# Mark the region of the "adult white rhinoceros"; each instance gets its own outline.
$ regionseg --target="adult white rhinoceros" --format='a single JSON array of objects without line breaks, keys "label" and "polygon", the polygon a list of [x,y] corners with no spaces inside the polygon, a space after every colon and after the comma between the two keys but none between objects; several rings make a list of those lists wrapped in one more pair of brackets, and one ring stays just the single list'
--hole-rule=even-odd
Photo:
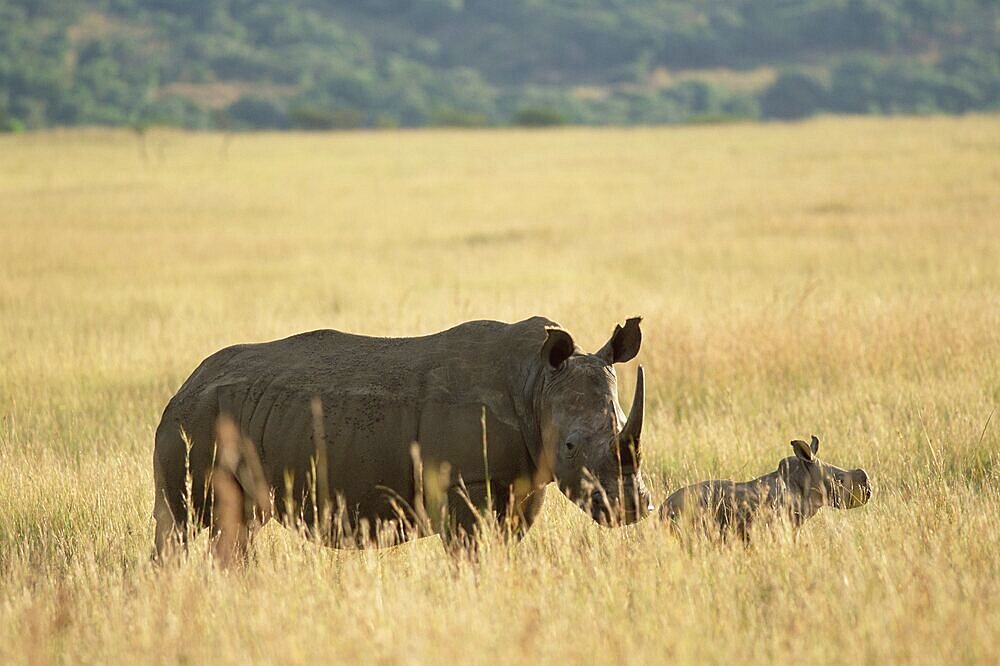
[{"label": "adult white rhinoceros", "polygon": [[[643,373],[640,367],[633,405],[627,421],[618,402],[615,364],[631,360],[641,345],[640,318],[628,319],[595,354],[579,350],[568,332],[546,318],[536,317],[514,324],[476,320],[433,335],[410,338],[373,338],[322,329],[267,343],[239,345],[222,349],[204,360],[168,403],[156,433],[154,454],[156,547],[158,557],[175,538],[183,541],[191,531],[213,522],[212,473],[216,468],[220,418],[237,427],[244,444],[242,458],[257,458],[256,474],[233,472],[241,497],[273,495],[272,508],[278,518],[317,528],[333,546],[369,542],[388,525],[420,524],[454,544],[471,534],[490,504],[501,524],[516,524],[519,532],[528,528],[542,507],[544,485],[556,480],[563,492],[599,522],[633,522],[654,510],[639,471],[639,445],[644,403]],[[423,495],[427,484],[441,488],[442,521],[434,510],[428,518]],[[254,502],[240,503],[243,527],[254,522]],[[272,512],[256,502],[266,520]]]}]

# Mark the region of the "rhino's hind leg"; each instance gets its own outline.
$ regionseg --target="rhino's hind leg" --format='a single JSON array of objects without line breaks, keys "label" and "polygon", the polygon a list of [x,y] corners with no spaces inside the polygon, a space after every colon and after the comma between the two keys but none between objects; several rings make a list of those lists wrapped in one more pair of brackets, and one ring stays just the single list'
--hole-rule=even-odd
[{"label": "rhino's hind leg", "polygon": [[177,541],[177,529],[176,524],[165,499],[161,499],[159,492],[154,502],[153,517],[155,522],[154,535],[154,551],[152,555],[153,562],[162,563],[167,556],[167,552],[173,543]]},{"label": "rhino's hind leg", "polygon": [[234,563],[243,563],[246,559],[249,541],[249,530],[247,518],[244,514],[244,494],[234,472],[225,465],[218,465],[212,474],[213,502],[212,537],[212,553],[217,563],[224,568]]},{"label": "rhino's hind leg", "polygon": [[154,458],[154,504],[152,516],[155,522],[154,533],[154,550],[151,559],[158,564],[162,564],[176,549],[185,550],[187,543],[187,510],[182,496],[172,497],[171,489],[165,483],[163,470],[158,460]]},{"label": "rhino's hind leg", "polygon": [[243,437],[234,420],[226,415],[217,420],[216,457],[212,477],[212,526],[213,554],[216,560],[224,568],[233,563],[245,563],[255,529],[267,522],[271,515],[271,505],[266,482],[253,445]]}]

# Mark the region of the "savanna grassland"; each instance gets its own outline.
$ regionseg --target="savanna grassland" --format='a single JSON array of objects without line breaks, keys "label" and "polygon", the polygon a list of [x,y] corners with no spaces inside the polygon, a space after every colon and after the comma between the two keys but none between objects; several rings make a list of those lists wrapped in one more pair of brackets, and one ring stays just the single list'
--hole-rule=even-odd
[{"label": "savanna grassland", "polygon": [[[0,137],[0,662],[323,663],[663,662],[996,663],[1000,657],[1000,250],[1000,117],[820,120],[800,124],[638,129],[585,129],[234,135],[78,130]],[[551,488],[542,517],[521,546],[486,542],[478,564],[450,561],[435,538],[383,552],[326,551],[272,524],[263,529],[251,566],[225,572],[211,566],[203,538],[185,560],[158,571],[150,566],[153,432],[165,402],[202,358],[221,347],[325,326],[374,335],[426,334],[472,318],[516,319],[545,314],[570,329],[584,348],[595,350],[624,317],[642,313],[648,390],[644,458],[657,502],[678,485],[709,477],[749,478],[773,469],[793,438],[819,434],[827,461],[868,470],[876,490],[869,505],[853,511],[824,510],[793,537],[780,529],[759,533],[754,546],[679,544],[652,519],[619,531],[598,527]],[[620,369],[623,403],[630,401],[636,362]]]}]

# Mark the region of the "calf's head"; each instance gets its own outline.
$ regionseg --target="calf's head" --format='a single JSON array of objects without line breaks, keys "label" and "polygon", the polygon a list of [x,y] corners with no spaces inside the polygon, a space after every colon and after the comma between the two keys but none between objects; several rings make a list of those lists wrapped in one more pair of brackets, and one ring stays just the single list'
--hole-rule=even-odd
[{"label": "calf's head", "polygon": [[536,401],[543,446],[555,477],[562,491],[596,520],[603,523],[634,522],[654,510],[640,471],[640,438],[643,418],[644,396],[643,370],[639,368],[636,389],[630,413],[626,418],[617,398],[617,380],[614,364],[628,361],[635,357],[641,345],[640,318],[636,317],[617,327],[606,344],[595,353],[586,353],[578,349],[569,333],[558,327],[546,328],[546,339],[541,348],[541,376],[537,386]]},{"label": "calf's head", "polygon": [[819,446],[819,438],[813,435],[810,443],[800,440],[794,440],[790,443],[796,455],[784,459],[780,462],[776,473],[797,502],[799,511],[803,517],[810,517],[821,507],[827,505],[839,508],[856,508],[866,503],[872,495],[872,491],[868,475],[863,469],[845,470],[822,461],[817,457]]}]

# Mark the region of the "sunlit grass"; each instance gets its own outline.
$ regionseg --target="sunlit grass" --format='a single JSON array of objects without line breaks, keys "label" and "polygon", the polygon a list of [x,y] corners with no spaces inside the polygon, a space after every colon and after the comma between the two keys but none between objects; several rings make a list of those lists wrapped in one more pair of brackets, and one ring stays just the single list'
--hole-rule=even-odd
[{"label": "sunlit grass", "polygon": [[[758,661],[994,663],[1000,654],[1000,299],[1000,118],[825,119],[802,124],[662,129],[241,135],[152,132],[144,159],[132,134],[99,129],[0,137],[0,660],[4,663],[143,661],[296,662]],[[225,573],[210,566],[206,540],[196,542],[188,558],[157,572],[150,567],[153,431],[166,400],[201,359],[224,345],[324,327],[381,335],[426,334],[472,318],[520,319],[535,313],[556,319],[593,351],[627,315],[644,314],[642,362],[647,372],[646,463],[657,502],[681,484],[711,477],[746,479],[773,469],[793,438],[821,435],[824,458],[843,467],[865,466],[876,488],[871,504],[850,512],[823,511],[794,536],[780,530],[761,534],[754,547],[679,543],[652,521],[613,532],[598,527],[551,491],[539,524],[519,547],[490,543],[477,566],[449,561],[437,539],[367,554],[324,550],[271,524],[262,531],[250,567]],[[626,402],[635,376],[634,363],[620,371]]]}]

